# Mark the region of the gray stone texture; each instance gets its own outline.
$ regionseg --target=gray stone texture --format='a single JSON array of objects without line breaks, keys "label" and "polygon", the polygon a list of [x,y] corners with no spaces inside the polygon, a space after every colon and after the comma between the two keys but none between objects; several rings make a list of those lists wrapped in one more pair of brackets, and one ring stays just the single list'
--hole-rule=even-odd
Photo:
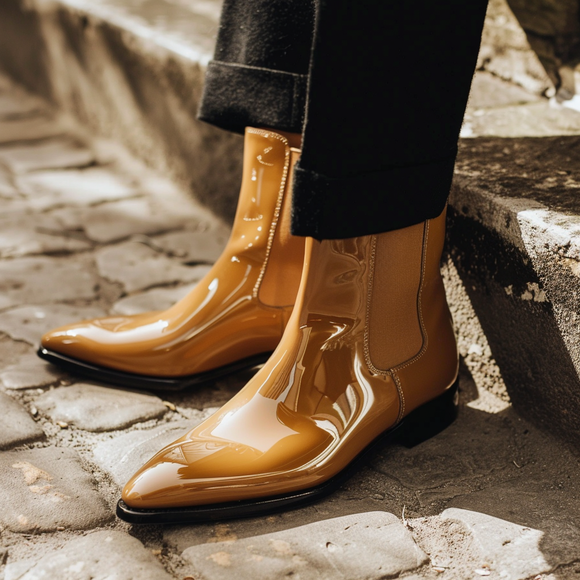
[{"label": "gray stone texture", "polygon": [[90,262],[84,257],[76,260],[46,257],[28,257],[19,259],[0,262],[0,307],[5,308],[28,303],[47,302],[61,302],[79,300],[91,300],[97,297],[98,280],[91,268]]},{"label": "gray stone texture", "polygon": [[[461,571],[467,576],[474,564],[480,563],[479,570],[488,569],[491,577],[505,578],[507,580],[523,580],[550,572],[555,567],[547,562],[542,550],[543,531],[517,524],[474,511],[452,508],[446,510],[439,516],[434,517],[426,526],[433,525],[437,538],[434,542],[433,535],[425,534],[425,528],[421,530],[428,538],[431,559],[441,566],[454,568],[457,573]],[[458,566],[458,559],[449,556],[463,551],[464,566]],[[457,546],[450,546],[451,542],[456,542]],[[423,527],[418,521],[417,528]]]},{"label": "gray stone texture", "polygon": [[527,580],[552,571],[555,567],[547,561],[542,551],[543,531],[490,516],[486,514],[462,509],[447,509],[441,515],[408,520],[409,526],[417,543],[427,552],[432,567],[444,578],[462,579],[486,576],[508,580]]},{"label": "gray stone texture", "polygon": [[167,412],[167,408],[158,397],[138,392],[89,384],[76,384],[71,386],[57,388],[46,392],[35,400],[35,405],[55,422],[61,421],[87,431],[99,432],[123,429],[136,423],[159,418]]},{"label": "gray stone texture", "polygon": [[94,449],[93,460],[99,467],[109,474],[119,486],[123,486],[137,470],[157,452],[162,448],[177,439],[201,421],[202,413],[198,420],[180,421],[163,424],[149,430],[136,430],[120,435],[116,435],[109,440],[98,443]]},{"label": "gray stone texture", "polygon": [[49,215],[36,215],[19,211],[14,214],[0,216],[0,258],[25,256],[32,254],[72,252],[90,249],[91,244],[78,236],[78,232],[67,232],[63,231],[62,225],[56,218]]},{"label": "gray stone texture", "polygon": [[137,198],[102,204],[94,208],[66,208],[53,211],[51,215],[57,218],[64,228],[70,230],[84,229],[87,237],[96,242],[106,243],[126,238],[135,235],[155,234],[182,227],[185,219],[177,215],[158,214],[153,208],[150,200],[142,198]]},{"label": "gray stone texture", "polygon": [[[505,521],[506,525],[510,522],[539,532],[538,548],[552,568],[560,568],[580,560],[580,507],[574,487],[570,482],[574,476],[559,468],[554,477],[547,477],[539,473],[534,479],[524,475],[505,482],[498,482],[485,489],[475,491],[469,494],[452,499],[448,505],[477,514],[488,514]],[[545,471],[549,469],[546,459],[538,461]]]},{"label": "gray stone texture", "polygon": [[528,90],[537,94],[541,94],[553,88],[550,78],[537,55],[531,48],[525,33],[509,6],[507,0],[490,0],[487,13],[477,65],[477,69],[483,69],[499,77],[522,86]]},{"label": "gray stone texture", "polygon": [[49,386],[58,383],[61,379],[65,377],[65,373],[61,371],[56,367],[42,360],[34,352],[21,357],[15,362],[0,369],[0,381],[4,388],[12,390],[19,390]]},{"label": "gray stone texture", "polygon": [[[0,62],[8,74],[78,118],[95,132],[122,143],[150,167],[169,175],[198,199],[228,221],[233,218],[241,171],[242,139],[196,120],[205,66],[211,56],[218,24],[220,1],[188,3],[172,0],[158,4],[149,2],[75,2],[70,4],[65,0],[47,4],[33,16],[27,8],[17,0],[0,5]],[[23,46],[16,38],[29,38]],[[122,22],[123,34],[119,35],[118,22]]]},{"label": "gray stone texture", "polygon": [[521,137],[521,136],[538,138],[559,135],[580,135],[580,115],[576,111],[552,105],[548,100],[544,100],[523,105],[512,105],[498,108],[480,109],[473,111],[468,111],[464,119],[461,136],[467,138],[493,136],[504,138]]},{"label": "gray stone texture", "polygon": [[580,206],[574,193],[580,186],[580,137],[548,137],[541,139],[516,138],[510,139],[483,138],[461,142],[450,204],[448,232],[450,255],[479,320],[503,376],[511,401],[522,414],[576,445],[580,444],[577,426],[580,419],[580,344],[577,339],[578,332],[580,253]]},{"label": "gray stone texture", "polygon": [[66,580],[168,580],[172,578],[163,568],[157,558],[138,540],[126,533],[113,530],[103,530],[68,542],[59,550],[37,558],[8,564],[5,573],[5,580],[36,580],[40,578]]},{"label": "gray stone texture", "polygon": [[38,440],[44,437],[44,432],[40,427],[32,418],[23,406],[7,394],[0,392],[0,450],[4,450],[27,443]]},{"label": "gray stone texture", "polygon": [[160,285],[166,285],[178,282],[187,282],[200,280],[207,271],[207,266],[185,266],[177,260],[160,253],[141,243],[135,242],[126,242],[118,245],[104,248],[96,252],[96,261],[100,275],[108,280],[121,283],[125,291],[129,293]]},{"label": "gray stone texture", "polygon": [[[46,108],[46,104],[39,99],[34,97],[27,93],[18,90],[15,85],[9,84],[8,89],[11,93],[3,92],[0,96],[0,119],[10,120],[24,118],[37,115],[44,112]],[[3,90],[6,90],[3,85]]]},{"label": "gray stone texture", "polygon": [[14,186],[12,176],[5,168],[0,167],[0,196],[4,203],[9,200],[19,196],[18,192]]},{"label": "gray stone texture", "polygon": [[17,177],[17,183],[20,191],[26,196],[28,206],[38,211],[42,211],[61,206],[88,206],[123,199],[137,195],[138,191],[128,180],[117,174],[109,168],[97,167],[91,167],[86,169],[78,170],[74,169],[64,170],[40,171],[23,175]]},{"label": "gray stone texture", "polygon": [[36,117],[4,121],[0,120],[0,145],[5,145],[9,143],[13,143],[34,140],[40,140],[62,135],[67,129],[53,119],[47,118],[43,118],[38,116]]},{"label": "gray stone texture", "polygon": [[6,334],[15,340],[22,340],[34,346],[38,345],[42,335],[50,330],[63,325],[105,315],[104,311],[100,308],[92,306],[88,307],[80,307],[62,304],[52,304],[48,305],[31,305],[14,308],[0,313],[0,331]]},{"label": "gray stone texture", "polygon": [[486,71],[476,71],[473,79],[469,98],[468,107],[471,111],[486,109],[494,109],[525,104],[533,102],[543,101],[542,97],[519,86],[504,80]]},{"label": "gray stone texture", "polygon": [[59,169],[85,167],[94,161],[94,154],[72,138],[57,138],[40,142],[35,144],[5,147],[0,148],[0,161],[5,163],[16,173],[47,169]]},{"label": "gray stone texture", "polygon": [[427,556],[415,543],[410,533],[395,515],[384,512],[372,512],[326,520],[279,532],[235,541],[204,544],[186,549],[181,556],[191,563],[192,576],[200,580],[230,579],[233,573],[239,578],[256,580],[289,577],[304,579],[363,578],[371,580],[397,576],[401,573],[415,569],[427,562]]},{"label": "gray stone texture", "polygon": [[0,486],[2,490],[3,500],[0,505],[0,524],[7,529],[16,532],[41,532],[54,531],[60,527],[73,530],[90,529],[110,521],[113,517],[111,511],[95,489],[95,483],[91,475],[85,471],[79,457],[75,451],[63,448],[50,447],[46,448],[4,452],[0,454]]}]

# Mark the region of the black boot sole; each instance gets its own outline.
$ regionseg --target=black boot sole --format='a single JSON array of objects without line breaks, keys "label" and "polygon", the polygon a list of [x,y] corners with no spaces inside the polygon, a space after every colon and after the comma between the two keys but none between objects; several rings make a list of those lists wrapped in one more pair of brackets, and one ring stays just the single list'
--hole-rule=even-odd
[{"label": "black boot sole", "polygon": [[116,511],[117,516],[124,521],[134,524],[180,524],[199,523],[247,517],[262,516],[280,511],[302,507],[332,493],[360,469],[370,454],[387,443],[398,443],[408,447],[413,447],[441,432],[456,419],[458,408],[458,382],[456,381],[444,394],[413,411],[395,427],[385,432],[372,442],[341,472],[323,484],[309,489],[265,498],[191,507],[148,509],[137,509],[129,507],[123,500],[119,500]]},{"label": "black boot sole", "polygon": [[177,391],[210,383],[225,376],[260,365],[267,361],[272,353],[264,353],[243,359],[216,369],[197,374],[180,377],[155,377],[120,371],[88,363],[47,349],[41,346],[36,353],[41,358],[69,372],[116,385],[155,391]]}]

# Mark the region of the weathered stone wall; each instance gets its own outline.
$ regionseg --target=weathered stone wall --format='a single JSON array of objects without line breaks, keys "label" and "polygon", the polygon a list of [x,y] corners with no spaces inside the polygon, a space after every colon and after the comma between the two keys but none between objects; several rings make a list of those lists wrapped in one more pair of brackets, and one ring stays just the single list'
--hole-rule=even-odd
[{"label": "weathered stone wall", "polygon": [[563,100],[574,95],[574,68],[580,61],[580,25],[578,0],[490,0],[479,59],[478,68],[487,70],[507,80],[515,82],[536,93],[552,94],[556,88]]}]

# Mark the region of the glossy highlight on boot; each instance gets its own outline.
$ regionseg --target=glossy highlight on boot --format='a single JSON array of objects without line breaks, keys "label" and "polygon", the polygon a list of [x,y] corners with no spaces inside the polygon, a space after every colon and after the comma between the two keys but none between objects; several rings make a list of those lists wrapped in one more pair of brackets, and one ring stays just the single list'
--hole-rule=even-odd
[{"label": "glossy highlight on boot", "polygon": [[[436,415],[431,425],[443,427],[454,418],[454,388],[459,360],[439,269],[444,230],[444,216],[398,232],[341,240],[307,241],[304,269],[296,305],[281,342],[270,359],[246,386],[215,414],[158,453],[139,470],[126,485],[118,509],[119,516],[130,521],[170,522],[254,514],[311,500],[339,486],[365,450],[418,415],[426,426],[431,413]],[[402,296],[412,293],[402,317],[397,314],[402,306],[384,298],[384,293],[399,288]],[[399,344],[374,326],[384,320],[401,325],[398,332]],[[389,266],[402,260],[409,267],[404,271]],[[387,360],[390,366],[382,368],[378,363]]]},{"label": "glossy highlight on boot", "polygon": [[290,148],[285,138],[271,131],[250,128],[245,132],[244,169],[237,211],[230,238],[222,254],[210,271],[188,295],[168,310],[129,316],[112,316],[90,320],[57,328],[42,337],[39,356],[68,370],[118,384],[154,389],[181,388],[213,380],[225,374],[263,363],[279,343],[293,306],[302,268],[304,241],[284,231],[290,209],[289,190],[292,170],[300,151]]}]

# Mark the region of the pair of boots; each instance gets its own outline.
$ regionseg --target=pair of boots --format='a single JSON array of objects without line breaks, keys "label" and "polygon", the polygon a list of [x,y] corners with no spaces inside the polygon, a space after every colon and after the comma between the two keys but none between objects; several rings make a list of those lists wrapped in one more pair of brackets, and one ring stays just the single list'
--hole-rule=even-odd
[{"label": "pair of boots", "polygon": [[39,355],[68,369],[125,385],[156,389],[188,387],[266,361],[249,383],[214,415],[155,455],[127,482],[117,509],[118,516],[133,523],[186,522],[259,514],[304,503],[331,491],[341,483],[365,451],[378,441],[404,430],[415,440],[443,428],[454,416],[458,359],[454,334],[439,269],[445,229],[445,215],[401,230],[349,239],[319,241],[289,235],[291,171],[300,153],[282,136],[266,130],[246,129],[242,187],[231,237],[221,257],[195,290],[169,310],[128,317],[109,317],[62,327],[44,335]]}]

